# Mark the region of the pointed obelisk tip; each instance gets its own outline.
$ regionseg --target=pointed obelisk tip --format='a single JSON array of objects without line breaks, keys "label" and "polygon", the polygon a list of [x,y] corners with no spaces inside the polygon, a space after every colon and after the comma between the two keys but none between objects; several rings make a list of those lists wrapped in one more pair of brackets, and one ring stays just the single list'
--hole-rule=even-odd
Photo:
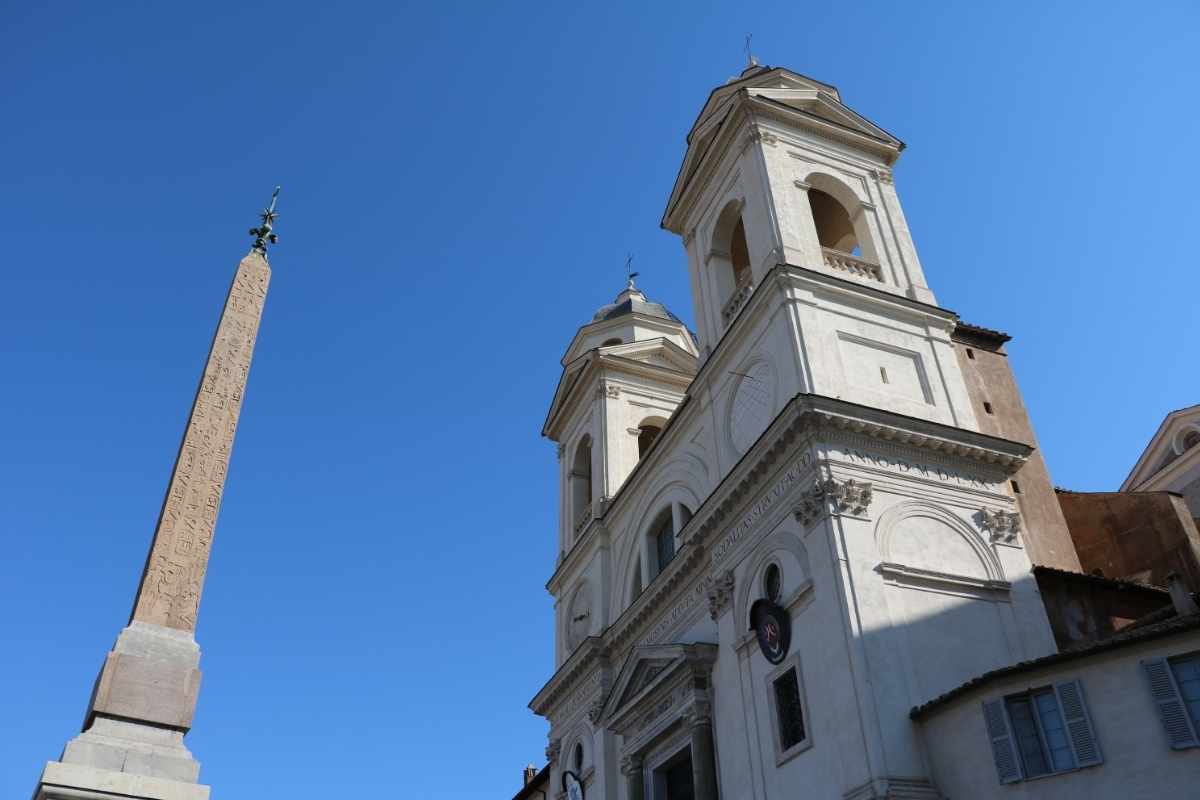
[{"label": "pointed obelisk tip", "polygon": [[267,251],[267,245],[277,243],[278,237],[273,231],[273,226],[278,215],[276,211],[277,198],[281,187],[276,185],[269,204],[259,215],[261,222],[260,226],[249,229],[249,234],[255,237],[255,241],[251,250],[265,256]]}]

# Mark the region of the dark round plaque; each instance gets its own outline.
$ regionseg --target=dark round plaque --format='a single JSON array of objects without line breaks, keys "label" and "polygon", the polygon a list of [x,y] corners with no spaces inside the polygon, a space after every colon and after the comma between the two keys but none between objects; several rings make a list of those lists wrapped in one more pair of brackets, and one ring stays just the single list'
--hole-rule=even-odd
[{"label": "dark round plaque", "polygon": [[769,600],[761,599],[754,603],[751,610],[751,626],[755,632],[761,650],[768,661],[772,664],[778,664],[785,658],[789,650],[791,630],[790,619],[785,610]]},{"label": "dark round plaque", "polygon": [[584,786],[577,776],[573,771],[567,770],[562,775],[562,784],[567,800],[584,800]]}]

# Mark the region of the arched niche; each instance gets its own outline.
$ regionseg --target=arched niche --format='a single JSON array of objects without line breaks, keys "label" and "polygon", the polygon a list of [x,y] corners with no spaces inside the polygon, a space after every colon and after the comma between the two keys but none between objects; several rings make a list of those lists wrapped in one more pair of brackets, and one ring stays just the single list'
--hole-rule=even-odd
[{"label": "arched niche", "polygon": [[785,526],[771,534],[756,547],[754,558],[747,563],[735,587],[733,610],[739,633],[748,628],[750,609],[754,602],[763,596],[763,581],[768,565],[775,564],[779,566],[782,577],[780,604],[786,607],[811,585],[811,570],[807,550],[800,538],[798,531]]},{"label": "arched niche", "polygon": [[940,578],[956,579],[963,584],[997,588],[1008,586],[1001,563],[987,542],[964,520],[942,507],[923,501],[908,501],[890,508],[881,515],[876,524],[876,541],[883,571],[936,580]]}]

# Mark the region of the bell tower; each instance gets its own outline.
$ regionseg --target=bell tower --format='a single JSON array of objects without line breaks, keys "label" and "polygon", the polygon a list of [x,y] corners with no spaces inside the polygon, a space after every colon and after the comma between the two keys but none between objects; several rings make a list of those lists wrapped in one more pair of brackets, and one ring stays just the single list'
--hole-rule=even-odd
[{"label": "bell tower", "polygon": [[[895,189],[892,170],[904,143],[845,105],[837,88],[784,69],[752,64],[737,77],[712,92],[687,137],[687,149],[661,224],[682,237],[687,254],[702,360],[707,360],[767,283],[800,304],[787,313],[795,337],[785,346],[795,354],[795,366],[775,364],[784,398],[800,392],[825,395],[975,430],[976,420],[950,342],[955,316],[939,307],[928,286]],[[723,350],[762,349],[767,332],[741,331],[742,344]]]}]

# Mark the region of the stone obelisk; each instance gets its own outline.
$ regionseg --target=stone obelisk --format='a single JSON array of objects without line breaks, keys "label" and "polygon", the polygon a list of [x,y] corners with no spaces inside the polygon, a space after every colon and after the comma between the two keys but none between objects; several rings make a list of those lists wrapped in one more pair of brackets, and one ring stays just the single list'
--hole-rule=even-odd
[{"label": "stone obelisk", "polygon": [[46,764],[34,800],[81,800],[127,798],[154,800],[206,800],[210,789],[198,783],[199,765],[182,741],[191,726],[200,682],[200,651],[194,637],[197,614],[238,419],[270,277],[266,246],[273,242],[277,187],[260,226],[251,230],[256,243],[238,265],[203,372],[168,487],[130,619],[103,664],[80,734],[68,742],[60,760]]}]

